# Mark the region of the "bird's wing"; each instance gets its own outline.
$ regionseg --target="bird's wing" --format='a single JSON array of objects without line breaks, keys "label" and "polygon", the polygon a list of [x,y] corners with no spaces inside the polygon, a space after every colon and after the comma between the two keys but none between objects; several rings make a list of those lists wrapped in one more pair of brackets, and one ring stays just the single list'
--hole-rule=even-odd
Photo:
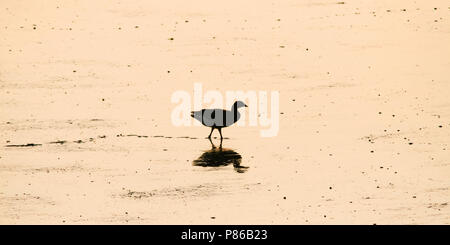
[{"label": "bird's wing", "polygon": [[200,111],[193,111],[191,112],[191,116],[201,122],[202,122],[203,125],[211,127],[214,126],[224,127],[232,125],[233,123],[237,121],[233,112],[231,111],[224,110],[220,109],[204,109]]},{"label": "bird's wing", "polygon": [[202,112],[202,123],[206,126],[213,126],[217,125],[216,120],[216,115],[218,115],[218,113],[216,113],[217,109],[203,109]]},{"label": "bird's wing", "polygon": [[215,114],[215,109],[203,109],[199,111],[191,111],[191,117],[192,117],[199,121],[204,125],[206,126],[210,126],[210,127],[215,125],[215,121],[214,120],[216,113]]}]

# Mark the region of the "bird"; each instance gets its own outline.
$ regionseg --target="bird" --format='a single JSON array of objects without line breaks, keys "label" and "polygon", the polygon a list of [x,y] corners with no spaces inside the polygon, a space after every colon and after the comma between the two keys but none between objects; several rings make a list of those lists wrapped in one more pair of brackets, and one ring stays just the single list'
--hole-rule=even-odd
[{"label": "bird", "polygon": [[214,129],[218,129],[221,139],[223,139],[221,129],[229,126],[237,122],[240,118],[240,114],[238,109],[242,107],[248,107],[244,102],[240,101],[235,101],[230,110],[218,109],[204,109],[197,111],[191,111],[191,117],[192,117],[201,122],[204,126],[211,127],[211,131],[208,137],[210,139]]}]

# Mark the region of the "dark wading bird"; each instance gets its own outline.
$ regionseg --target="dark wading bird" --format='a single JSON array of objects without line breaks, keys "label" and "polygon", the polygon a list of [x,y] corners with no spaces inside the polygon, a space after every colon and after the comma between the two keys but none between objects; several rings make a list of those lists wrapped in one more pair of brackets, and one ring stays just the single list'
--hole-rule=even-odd
[{"label": "dark wading bird", "polygon": [[204,125],[208,127],[211,127],[211,131],[208,137],[210,139],[214,129],[218,129],[221,139],[223,138],[221,131],[222,128],[227,127],[237,122],[240,118],[240,114],[238,109],[242,107],[248,107],[243,101],[237,101],[232,105],[231,110],[215,109],[203,109],[199,111],[192,111],[191,116],[199,121]]}]

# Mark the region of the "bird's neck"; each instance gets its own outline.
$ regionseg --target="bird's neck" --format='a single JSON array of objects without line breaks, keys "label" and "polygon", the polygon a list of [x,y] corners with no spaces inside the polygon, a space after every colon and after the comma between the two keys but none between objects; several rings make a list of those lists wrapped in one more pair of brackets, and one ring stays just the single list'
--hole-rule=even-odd
[{"label": "bird's neck", "polygon": [[233,105],[231,109],[231,113],[232,112],[234,117],[233,118],[234,120],[233,121],[235,122],[239,119],[240,115],[239,111],[238,110],[237,106]]},{"label": "bird's neck", "polygon": [[238,111],[238,109],[236,105],[235,104],[231,107],[231,111],[236,114]]},{"label": "bird's neck", "polygon": [[231,112],[232,110],[233,112],[238,110],[238,109],[236,104],[233,104],[231,108]]}]

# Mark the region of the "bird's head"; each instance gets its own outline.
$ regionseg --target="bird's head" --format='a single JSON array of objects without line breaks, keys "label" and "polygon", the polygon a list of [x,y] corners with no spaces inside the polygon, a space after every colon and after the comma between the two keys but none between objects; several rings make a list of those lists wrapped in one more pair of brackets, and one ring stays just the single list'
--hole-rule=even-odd
[{"label": "bird's head", "polygon": [[238,108],[244,107],[248,107],[244,102],[240,101],[237,101],[233,104],[233,108],[240,109]]}]

